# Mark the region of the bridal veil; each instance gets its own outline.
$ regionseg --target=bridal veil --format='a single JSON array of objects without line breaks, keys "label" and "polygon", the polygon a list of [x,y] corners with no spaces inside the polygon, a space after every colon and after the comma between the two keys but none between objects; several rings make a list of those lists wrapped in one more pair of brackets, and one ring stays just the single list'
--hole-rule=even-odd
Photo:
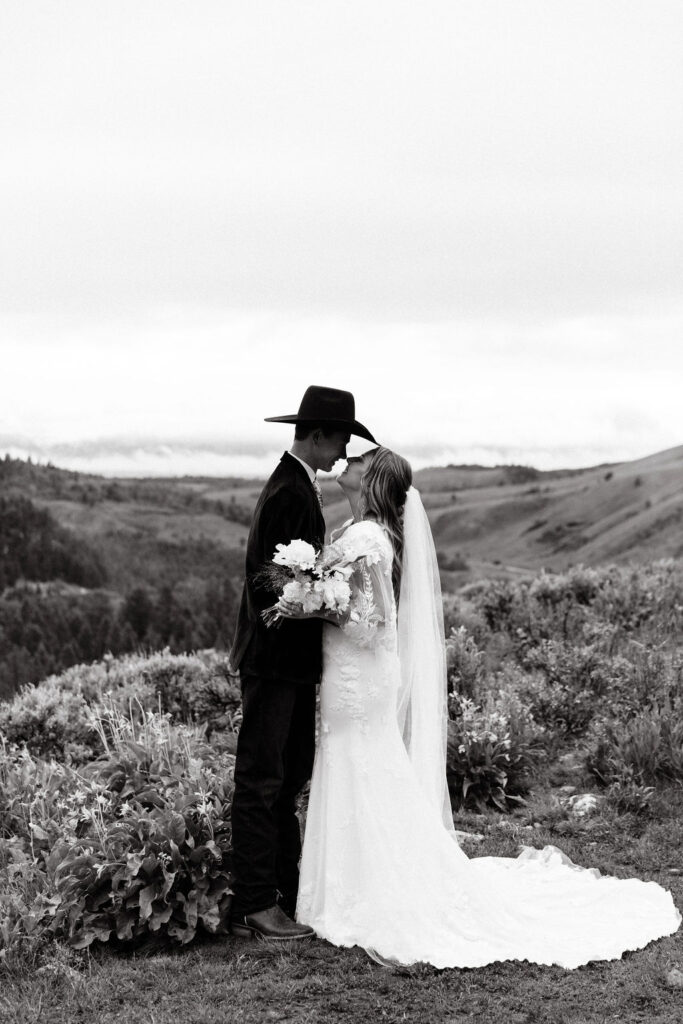
[{"label": "bridal veil", "polygon": [[447,725],[448,721],[446,660],[442,600],[438,565],[430,525],[419,492],[412,485],[407,492],[404,514],[404,540],[402,573],[397,617],[398,645],[401,673],[398,697],[399,727],[415,773],[426,799],[441,813],[445,827],[454,835],[453,819],[446,778]]}]

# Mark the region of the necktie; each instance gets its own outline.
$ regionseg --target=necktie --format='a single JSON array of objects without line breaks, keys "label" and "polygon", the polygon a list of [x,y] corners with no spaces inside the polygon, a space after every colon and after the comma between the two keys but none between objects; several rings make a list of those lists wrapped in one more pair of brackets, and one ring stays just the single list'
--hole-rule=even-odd
[{"label": "necktie", "polygon": [[323,511],[323,499],[322,490],[317,478],[314,477],[312,481],[313,486],[320,506],[321,512]]}]

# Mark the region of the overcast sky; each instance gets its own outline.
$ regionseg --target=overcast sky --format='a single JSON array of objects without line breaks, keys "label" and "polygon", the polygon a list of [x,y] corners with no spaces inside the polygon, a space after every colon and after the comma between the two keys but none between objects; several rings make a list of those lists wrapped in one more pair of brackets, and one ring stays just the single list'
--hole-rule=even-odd
[{"label": "overcast sky", "polygon": [[347,388],[356,393],[358,418],[419,465],[438,462],[531,462],[544,468],[632,458],[683,442],[683,4],[678,0],[253,0],[66,0],[4,0],[0,20],[0,449],[103,472],[263,473],[290,441],[290,428],[261,422],[265,416],[294,412],[309,382]]}]

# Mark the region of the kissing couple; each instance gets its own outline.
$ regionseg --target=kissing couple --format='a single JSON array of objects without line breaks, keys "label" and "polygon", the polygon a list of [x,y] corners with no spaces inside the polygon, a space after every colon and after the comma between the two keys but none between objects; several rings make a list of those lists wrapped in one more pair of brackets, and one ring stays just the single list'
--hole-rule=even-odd
[{"label": "kissing couple", "polygon": [[[338,946],[360,946],[381,963],[470,968],[513,959],[572,968],[594,960],[610,960],[678,930],[681,918],[669,892],[653,882],[614,878],[575,865],[559,848],[526,849],[517,857],[467,857],[457,843],[446,780],[447,688],[443,618],[438,568],[429,523],[407,459],[379,444],[356,418],[352,393],[315,385],[306,390],[297,413],[268,420],[295,425],[294,441],[267,482],[256,505],[246,551],[246,577],[231,660],[242,676],[243,720],[238,739],[232,812],[234,889],[230,928],[235,935],[290,942],[318,936]],[[347,567],[349,598],[345,608],[305,608],[265,579],[278,549],[294,541],[305,541],[318,552],[332,548]],[[344,457],[352,433],[374,444],[363,456],[351,458],[337,480],[349,502],[351,515],[326,547],[322,495],[316,476]],[[295,799],[312,775],[303,849]],[[316,751],[316,684],[321,683],[319,740]],[[281,624],[276,628],[265,624],[274,603]]]}]

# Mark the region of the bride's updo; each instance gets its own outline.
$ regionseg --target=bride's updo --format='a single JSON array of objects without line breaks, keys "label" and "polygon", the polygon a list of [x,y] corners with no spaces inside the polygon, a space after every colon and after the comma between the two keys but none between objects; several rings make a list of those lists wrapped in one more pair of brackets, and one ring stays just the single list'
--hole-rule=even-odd
[{"label": "bride's updo", "polygon": [[396,600],[398,603],[402,566],[404,527],[403,518],[406,495],[412,483],[412,469],[408,461],[393,451],[381,446],[367,454],[369,464],[361,479],[360,512],[363,519],[374,519],[386,527],[392,539],[394,554],[392,570],[392,583]]}]

